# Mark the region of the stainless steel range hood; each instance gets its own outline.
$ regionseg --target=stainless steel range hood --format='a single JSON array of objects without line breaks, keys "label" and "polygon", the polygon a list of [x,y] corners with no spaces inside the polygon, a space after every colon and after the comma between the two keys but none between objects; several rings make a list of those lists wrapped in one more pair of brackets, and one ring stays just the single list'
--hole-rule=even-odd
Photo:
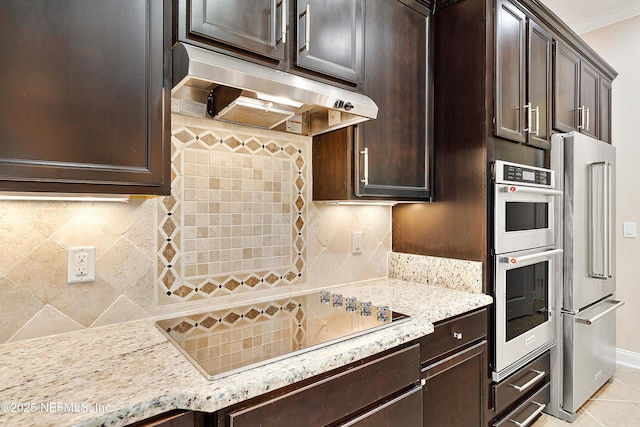
[{"label": "stainless steel range hood", "polygon": [[305,78],[179,42],[173,49],[173,71],[172,112],[180,114],[202,117],[208,116],[218,120],[308,135],[315,135],[376,118],[378,107],[371,99],[363,95]]}]

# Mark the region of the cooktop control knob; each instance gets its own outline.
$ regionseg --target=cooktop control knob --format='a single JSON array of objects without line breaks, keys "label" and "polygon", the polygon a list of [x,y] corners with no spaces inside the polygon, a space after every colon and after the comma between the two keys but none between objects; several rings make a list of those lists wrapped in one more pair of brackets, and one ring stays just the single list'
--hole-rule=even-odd
[{"label": "cooktop control knob", "polygon": [[372,303],[370,302],[362,302],[361,305],[361,315],[367,317],[372,315]]},{"label": "cooktop control knob", "polygon": [[334,301],[333,303],[334,307],[342,307],[343,303],[343,295],[341,294],[334,294]]},{"label": "cooktop control knob", "polygon": [[330,303],[331,297],[330,293],[327,291],[321,291],[321,303],[327,304]]},{"label": "cooktop control knob", "polygon": [[357,302],[355,297],[348,297],[346,301],[346,311],[350,312],[354,312],[357,311]]},{"label": "cooktop control knob", "polygon": [[378,313],[377,317],[378,321],[383,322],[388,322],[390,313],[389,308],[388,306],[379,306],[378,309]]},{"label": "cooktop control knob", "polygon": [[354,107],[354,105],[352,103],[348,102],[344,104],[344,109],[347,111],[351,111]]}]

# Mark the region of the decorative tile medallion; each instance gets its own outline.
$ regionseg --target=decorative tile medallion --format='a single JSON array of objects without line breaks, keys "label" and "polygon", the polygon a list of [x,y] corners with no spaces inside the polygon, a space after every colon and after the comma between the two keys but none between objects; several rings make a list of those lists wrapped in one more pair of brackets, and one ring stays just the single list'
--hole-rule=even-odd
[{"label": "decorative tile medallion", "polygon": [[287,134],[260,131],[258,136],[253,135],[250,128],[225,127],[214,122],[203,122],[204,126],[176,125],[172,134],[172,194],[159,202],[158,247],[158,305],[190,301],[292,284],[302,279],[306,265],[306,242],[308,187],[308,144],[287,140]]}]

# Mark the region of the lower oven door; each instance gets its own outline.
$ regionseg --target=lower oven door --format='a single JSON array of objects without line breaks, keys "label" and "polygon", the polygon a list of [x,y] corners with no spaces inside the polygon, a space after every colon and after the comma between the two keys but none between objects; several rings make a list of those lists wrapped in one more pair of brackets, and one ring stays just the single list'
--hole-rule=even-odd
[{"label": "lower oven door", "polygon": [[534,250],[514,252],[496,256],[495,305],[496,314],[495,325],[495,358],[493,380],[499,381],[517,370],[555,344],[555,328],[552,316],[554,280],[562,249],[547,247]]},{"label": "lower oven door", "polygon": [[606,299],[575,314],[567,313],[562,313],[564,359],[563,398],[562,407],[566,412],[574,413],[602,386],[614,375],[616,364],[616,346],[615,342],[616,328],[616,321],[615,310],[625,303],[610,298]]}]

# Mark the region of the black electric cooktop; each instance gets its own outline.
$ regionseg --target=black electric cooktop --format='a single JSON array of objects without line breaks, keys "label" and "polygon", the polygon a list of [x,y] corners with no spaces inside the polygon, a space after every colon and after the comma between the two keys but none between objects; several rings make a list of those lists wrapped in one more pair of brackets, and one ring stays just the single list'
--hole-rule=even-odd
[{"label": "black electric cooktop", "polygon": [[368,302],[325,291],[216,311],[207,312],[157,321],[157,325],[166,335],[208,379],[220,378],[248,369],[288,357],[409,320],[409,316],[389,310],[388,306],[374,306]]}]

